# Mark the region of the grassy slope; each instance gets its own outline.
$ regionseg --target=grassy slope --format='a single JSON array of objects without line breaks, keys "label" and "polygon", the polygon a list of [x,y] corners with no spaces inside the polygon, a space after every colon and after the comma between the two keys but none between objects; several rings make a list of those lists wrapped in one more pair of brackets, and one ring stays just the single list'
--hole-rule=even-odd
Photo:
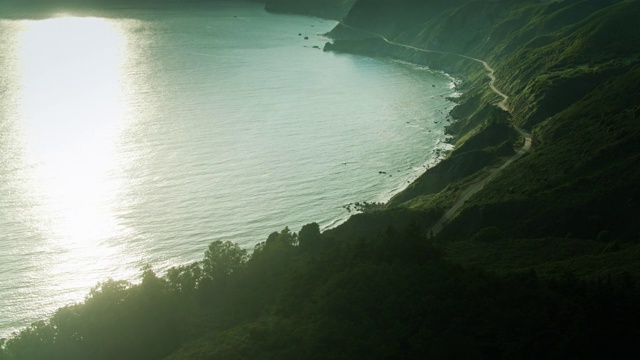
[{"label": "grassy slope", "polygon": [[[640,169],[638,110],[640,39],[635,20],[640,17],[639,1],[571,1],[544,3],[527,1],[455,2],[446,7],[439,2],[402,1],[396,10],[390,11],[388,2],[375,8],[370,1],[362,1],[346,19],[348,23],[421,47],[467,54],[489,60],[496,70],[497,86],[511,96],[509,104],[513,111],[513,121],[533,131],[535,144],[533,151],[504,171],[469,202],[440,237],[444,241],[464,241],[483,228],[496,226],[509,238],[530,239],[558,236],[596,240],[600,235],[626,242],[639,241],[640,230],[634,221],[639,217],[638,188]],[[449,130],[457,138],[456,149],[449,158],[424,175],[404,192],[390,201],[388,208],[405,207],[416,210],[442,212],[468,184],[483,176],[483,171],[509,152],[509,145],[518,142],[505,132],[486,130],[496,125],[495,112],[488,109],[496,98],[486,91],[486,78],[482,72],[459,61],[447,70],[457,72],[467,78],[466,91],[452,115],[458,120]],[[359,52],[416,60],[416,56],[376,42],[363,46],[353,39],[351,43],[337,41],[334,47],[347,52],[351,48]],[[541,264],[545,253],[556,250],[551,242],[541,242],[549,247],[538,247]],[[430,11],[421,22],[406,14]],[[445,62],[427,58],[427,64],[438,67]],[[591,271],[582,268],[579,273],[596,273],[597,265]],[[470,258],[461,253],[451,258],[463,259]],[[566,262],[567,270],[577,271],[576,267]],[[403,28],[399,18],[408,18]],[[452,247],[450,251],[462,251],[462,247]],[[345,37],[344,29],[336,35]]]},{"label": "grassy slope", "polygon": [[[601,231],[612,231],[624,241],[638,241],[638,230],[635,220],[640,211],[638,206],[639,154],[636,145],[640,135],[638,95],[640,32],[626,27],[640,14],[640,7],[638,1],[626,1],[595,12],[578,23],[564,28],[551,35],[556,40],[534,50],[528,44],[498,65],[503,73],[510,73],[513,85],[505,86],[514,96],[513,103],[515,120],[525,126],[534,127],[533,132],[537,145],[532,153],[507,170],[476,197],[466,210],[467,220],[482,212],[482,219],[467,231],[467,235],[479,227],[497,225],[512,235],[530,237],[551,235],[564,236],[568,234],[594,240]],[[517,77],[523,67],[528,74]],[[458,222],[465,220],[464,212]]]},{"label": "grassy slope", "polygon": [[[512,235],[531,237],[549,235],[564,236],[570,233],[582,237],[595,239],[599,232],[607,230],[628,241],[637,241],[638,229],[635,221],[640,213],[638,185],[640,178],[640,155],[637,148],[640,135],[640,125],[638,118],[640,107],[636,100],[640,94],[636,85],[640,79],[640,67],[636,66],[627,73],[610,79],[575,104],[541,124],[534,133],[538,139],[538,145],[532,153],[507,170],[495,181],[489,184],[468,206],[466,212],[482,211],[484,217],[476,227],[499,225]],[[464,212],[458,221],[465,221]]]}]

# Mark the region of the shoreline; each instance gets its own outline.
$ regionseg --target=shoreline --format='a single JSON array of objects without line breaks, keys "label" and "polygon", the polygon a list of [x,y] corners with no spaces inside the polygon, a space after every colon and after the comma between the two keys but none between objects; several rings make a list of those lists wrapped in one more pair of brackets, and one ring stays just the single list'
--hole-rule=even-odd
[{"label": "shoreline", "polygon": [[[418,171],[413,171],[407,176],[405,176],[394,178],[392,186],[381,188],[378,193],[376,193],[372,199],[376,199],[380,197],[390,197],[396,193],[404,189],[400,187],[406,182],[405,178],[410,177],[413,182],[418,177],[425,171],[420,166],[426,163],[431,163],[435,164],[437,162],[432,159],[426,159],[421,155],[415,163],[415,166],[410,166]],[[348,220],[352,214],[349,214],[344,211],[340,211],[347,216],[341,216],[342,219],[338,219],[337,221],[332,221],[328,223],[333,226],[338,226],[343,222]],[[448,95],[455,91],[455,89],[450,89],[449,81],[446,79],[442,79],[443,86],[441,87],[442,91],[447,91]],[[268,234],[269,233],[268,228],[264,228],[259,235],[255,238],[256,242],[263,241]],[[160,264],[160,266],[153,267],[158,270],[159,273],[163,273],[166,268],[164,264]],[[126,277],[121,277],[120,275],[114,274],[114,278],[126,279]],[[198,250],[198,256],[206,249],[204,248]],[[309,222],[313,221],[313,218],[305,218]],[[16,329],[19,330],[24,328],[24,326],[20,326]],[[418,138],[419,140],[415,142],[417,142],[420,140],[424,141],[424,138]],[[441,161],[443,159],[438,157],[437,161]],[[446,138],[446,134],[441,137],[442,138]],[[393,191],[394,193],[390,195],[390,191]],[[11,332],[15,329],[12,329],[7,332]],[[64,304],[59,306],[62,307],[66,305]],[[334,27],[335,23],[331,23]],[[47,319],[46,315],[43,319]],[[377,171],[377,169],[370,169],[373,170]],[[82,296],[86,295],[84,292]],[[407,70],[408,73],[411,70]],[[252,243],[251,247],[254,247]],[[293,15],[296,16],[301,16],[299,15]],[[272,228],[271,230],[276,230]],[[423,112],[418,113],[422,114]],[[440,129],[437,131],[440,132]],[[387,180],[385,181],[392,182]],[[423,155],[423,153],[419,154]],[[167,265],[170,267],[171,265]],[[0,336],[0,338],[4,336]],[[428,153],[429,152],[423,152]],[[134,273],[137,274],[137,272]]]},{"label": "shoreline", "polygon": [[[375,38],[353,38],[347,33],[346,39],[334,39],[334,42],[325,44],[324,51],[342,52],[374,57],[385,57],[416,65],[430,67],[432,63],[429,58],[422,57],[422,62],[413,61],[418,54],[429,55],[433,54],[446,57],[451,56],[482,65],[485,75],[489,80],[485,86],[493,93],[499,96],[502,100],[490,104],[510,115],[512,110],[506,104],[509,97],[495,86],[496,79],[495,70],[484,60],[462,54],[426,49],[411,45],[396,42],[388,39],[383,35],[370,31],[351,27],[340,20],[338,24],[332,31],[336,30],[344,32],[344,29],[357,33],[370,35]],[[510,128],[524,139],[522,147],[513,149],[514,154],[499,164],[488,167],[489,175],[483,178],[477,183],[466,184],[451,206],[444,208],[444,212],[434,224],[429,225],[427,233],[433,236],[440,232],[449,221],[453,219],[469,198],[478,192],[502,170],[529,152],[532,144],[532,135],[509,120]],[[389,203],[394,196],[402,194],[412,183],[401,188],[392,196],[381,204],[383,210],[388,208]],[[412,184],[417,181],[440,162],[447,159],[451,153],[451,151],[432,166],[428,168],[413,180]],[[450,126],[464,119],[464,116],[454,116],[452,113],[459,104],[450,109],[449,115],[452,120]],[[461,134],[451,134],[453,138],[460,139],[465,137],[474,127]],[[376,41],[385,45],[384,47],[372,47],[370,41]],[[389,46],[402,51],[405,56],[399,56]],[[341,42],[340,46],[336,46],[336,41]],[[438,69],[448,75],[443,68]],[[403,203],[401,202],[393,207],[398,207]],[[472,175],[479,174],[477,170]]]},{"label": "shoreline", "polygon": [[[463,93],[459,88],[464,81],[457,77],[442,70],[438,70],[422,64],[396,59],[389,59],[392,61],[415,67],[425,68],[432,73],[437,73],[448,78],[450,86],[450,93],[443,97],[453,104],[439,121],[447,122],[449,123],[444,129],[443,135],[437,140],[431,153],[433,156],[424,161],[420,165],[412,166],[413,171],[403,177],[401,181],[397,182],[396,186],[377,195],[376,198],[369,200],[361,200],[357,202],[343,205],[340,207],[348,210],[346,214],[330,221],[325,225],[320,226],[321,232],[335,229],[348,221],[353,216],[367,211],[358,210],[356,204],[382,204],[384,207],[391,199],[404,191],[426,173],[448,157],[454,146],[451,142],[453,136],[448,133],[448,127],[456,121],[450,113],[457,104],[451,99],[458,99]],[[375,58],[375,56],[371,56],[359,54],[350,54]],[[324,38],[331,39],[325,35]],[[354,210],[349,209],[353,206]]]},{"label": "shoreline", "polygon": [[[429,160],[423,162],[420,167],[407,176],[394,188],[383,194],[379,194],[377,198],[370,201],[366,200],[359,204],[371,205],[381,204],[384,208],[392,198],[402,193],[430,170],[449,157],[454,148],[452,141],[456,138],[449,131],[449,127],[458,120],[451,113],[458,104],[452,99],[459,99],[464,93],[460,88],[465,82],[462,76],[453,74],[441,69],[436,69],[427,64],[399,58],[356,52],[338,51],[327,48],[332,42],[327,42],[322,52],[342,53],[363,56],[373,58],[384,58],[397,62],[415,67],[425,68],[434,73],[439,73],[450,79],[451,93],[444,97],[454,104],[445,115],[443,121],[448,121],[449,123],[446,127],[442,138],[438,140],[433,151],[435,156]],[[344,216],[331,221],[326,225],[320,227],[321,232],[335,229],[347,222],[352,216],[368,212],[357,209],[351,210],[348,208],[359,203],[359,202],[343,205],[343,208],[347,209],[348,213]],[[325,34],[320,34],[325,38],[332,41],[338,40],[330,36],[331,31]],[[359,31],[347,26],[341,21],[337,21],[336,26],[332,31],[336,29],[340,24],[355,31]]]}]

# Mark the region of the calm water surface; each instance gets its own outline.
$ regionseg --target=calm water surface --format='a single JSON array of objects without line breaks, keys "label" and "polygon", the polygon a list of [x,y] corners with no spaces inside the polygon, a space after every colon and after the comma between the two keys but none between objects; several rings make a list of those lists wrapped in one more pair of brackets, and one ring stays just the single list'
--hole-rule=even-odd
[{"label": "calm water surface", "polygon": [[57,307],[82,300],[92,286],[108,278],[135,280],[146,263],[161,271],[170,266],[201,259],[207,244],[214,240],[232,240],[247,248],[288,225],[294,231],[312,220],[327,228],[349,216],[343,206],[354,201],[384,201],[434,161],[434,149],[443,147],[445,115],[452,105],[443,98],[453,93],[450,77],[410,65],[363,57],[325,53],[317,49],[327,40],[318,35],[331,29],[335,22],[305,17],[267,14],[257,5],[222,4],[205,8],[173,10],[118,10],[94,12],[89,16],[70,13],[37,20],[0,19],[0,233],[0,337],[52,313]]}]

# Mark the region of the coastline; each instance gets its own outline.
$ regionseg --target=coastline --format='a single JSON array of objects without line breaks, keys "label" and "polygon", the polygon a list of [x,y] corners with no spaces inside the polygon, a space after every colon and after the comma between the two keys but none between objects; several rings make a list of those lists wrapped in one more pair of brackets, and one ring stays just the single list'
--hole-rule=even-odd
[{"label": "coastline", "polygon": [[[449,158],[469,140],[476,140],[473,132],[484,127],[489,127],[486,122],[491,117],[485,117],[472,112],[464,104],[466,99],[458,102],[449,112],[449,116],[452,121],[447,130],[456,145],[448,153],[388,199],[380,206],[375,206],[371,211],[405,208],[410,218],[425,219],[422,209],[432,213],[426,217],[430,219],[420,225],[429,236],[434,236],[442,230],[445,224],[452,220],[469,198],[478,192],[501,171],[527,153],[530,149],[532,143],[530,134],[512,122],[510,114],[511,110],[506,104],[509,97],[495,86],[496,79],[495,71],[486,61],[462,54],[424,49],[415,46],[388,40],[385,36],[370,31],[353,28],[341,22],[328,35],[338,32],[340,36],[333,38],[333,42],[325,44],[324,51],[342,52],[367,56],[389,58],[419,66],[426,66],[466,79],[474,76],[475,83],[471,97],[482,93],[487,88],[502,100],[483,104],[484,107],[491,105],[489,112],[503,112],[508,115],[499,114],[497,118],[502,118],[502,126],[507,125],[511,134],[502,139],[512,144],[506,148],[502,145],[487,154],[491,159],[480,160],[480,166],[463,176],[442,179],[443,174],[438,174],[436,166],[450,160],[454,163],[460,163],[460,158],[455,161]],[[430,192],[419,191],[420,187],[428,186],[440,176],[441,188]],[[511,147],[518,141],[514,139],[514,135],[524,138],[523,147]],[[429,204],[430,200],[425,200],[430,196],[440,197],[439,204]],[[399,222],[392,214],[387,220],[392,227]],[[450,185],[458,189],[441,195]],[[462,162],[475,162],[472,157]],[[478,79],[488,77],[489,81],[483,80],[478,83]],[[358,36],[366,33],[364,39]],[[476,150],[487,151],[481,147]],[[412,187],[419,188],[411,192]],[[352,229],[341,232],[349,233]],[[355,36],[348,32],[356,32]],[[457,96],[462,98],[464,93]],[[361,222],[366,220],[353,221]]]},{"label": "coastline", "polygon": [[[393,181],[398,181],[398,185],[394,184],[393,187],[386,187],[380,190],[380,195],[376,194],[376,196],[384,196],[384,194],[387,194],[395,189],[396,191],[400,191],[403,189],[399,189],[399,185],[404,185],[405,180],[397,180],[401,177],[397,177],[399,178]],[[259,236],[254,239],[257,241],[265,240],[264,239],[268,234],[268,229],[272,230],[276,229],[273,227],[264,227]],[[309,53],[313,55],[311,56],[320,57],[316,55],[323,55],[318,53],[314,50],[309,50]],[[163,271],[167,268],[163,265],[157,267],[158,271]],[[415,169],[421,173],[423,170],[418,166],[414,166]],[[198,255],[200,255],[204,248],[200,247],[198,249]],[[344,221],[346,221],[352,214],[346,214]],[[114,278],[124,278],[117,274],[113,274]],[[306,220],[313,221],[314,217],[307,217]],[[171,263],[170,265],[168,261],[166,266],[171,266],[175,264]],[[419,177],[419,173],[416,173],[415,178]],[[443,81],[444,82],[448,81],[445,78]],[[443,89],[448,90],[445,86]],[[342,210],[338,208],[338,212]],[[135,272],[137,276],[137,268]],[[438,132],[442,131],[439,128]],[[81,295],[84,296],[85,292]],[[90,284],[94,286],[94,283]],[[337,226],[338,224],[333,225]],[[365,176],[369,176],[368,174]],[[418,160],[421,161],[422,159]],[[404,124],[404,122],[401,123]]]},{"label": "coastline", "polygon": [[[347,210],[347,213],[339,217],[320,227],[321,232],[332,230],[347,222],[352,216],[367,212],[359,208],[358,204],[369,205],[380,204],[384,207],[393,198],[402,193],[415,182],[449,156],[454,147],[452,142],[453,138],[449,132],[448,127],[456,121],[450,113],[457,105],[454,99],[458,99],[463,93],[460,88],[464,82],[461,78],[455,76],[441,70],[433,69],[423,64],[415,63],[399,59],[389,59],[389,60],[414,67],[419,67],[433,73],[437,73],[448,78],[449,82],[450,92],[446,95],[442,95],[452,104],[447,111],[442,113],[443,117],[437,121],[449,123],[429,154],[424,161],[413,166],[413,171],[401,178],[393,188],[381,192],[373,198],[342,205],[341,207]],[[376,58],[376,56],[372,56],[360,54],[352,54]]]}]

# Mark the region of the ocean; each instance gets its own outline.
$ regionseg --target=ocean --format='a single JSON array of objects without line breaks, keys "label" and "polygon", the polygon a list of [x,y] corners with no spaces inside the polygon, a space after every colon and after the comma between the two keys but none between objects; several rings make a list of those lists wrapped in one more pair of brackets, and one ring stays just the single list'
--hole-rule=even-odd
[{"label": "ocean", "polygon": [[200,260],[209,242],[231,240],[248,249],[286,226],[296,233],[305,223],[316,222],[324,229],[338,224],[350,216],[344,206],[356,202],[386,201],[437,161],[438,151],[449,147],[444,141],[447,115],[453,104],[445,98],[454,94],[453,79],[442,73],[401,62],[320,51],[327,39],[323,37],[337,22],[310,17],[266,13],[258,3],[220,3],[190,8],[118,9],[60,13],[28,20],[5,13],[0,21],[0,168],[0,338],[51,314],[59,307],[83,300],[93,286],[109,278],[137,281],[145,264],[162,274],[168,267]]}]

